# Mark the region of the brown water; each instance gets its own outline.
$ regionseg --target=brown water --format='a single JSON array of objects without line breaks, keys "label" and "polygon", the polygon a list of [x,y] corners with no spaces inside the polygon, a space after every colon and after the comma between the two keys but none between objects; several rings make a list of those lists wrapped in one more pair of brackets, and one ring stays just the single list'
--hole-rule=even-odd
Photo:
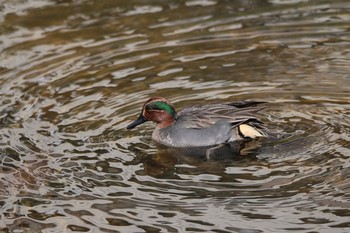
[{"label": "brown water", "polygon": [[[0,138],[0,232],[263,232],[350,232],[350,2],[346,0],[311,1],[307,0],[231,1],[205,0],[170,1],[71,1],[15,0],[0,3]],[[254,142],[257,149],[247,155],[241,147],[236,153],[219,152],[209,159],[196,153],[158,148],[150,138],[154,125],[147,123],[135,130],[128,131],[124,128],[138,115],[143,102],[151,96],[163,96],[173,101],[177,109],[192,103],[223,102],[251,99],[270,102],[269,107],[261,112],[260,118],[278,137],[261,142]]]}]

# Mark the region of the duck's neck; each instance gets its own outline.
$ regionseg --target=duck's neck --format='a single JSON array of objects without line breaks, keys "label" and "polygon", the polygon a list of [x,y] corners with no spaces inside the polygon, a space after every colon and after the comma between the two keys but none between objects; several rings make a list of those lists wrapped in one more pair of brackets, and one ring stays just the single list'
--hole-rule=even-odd
[{"label": "duck's neck", "polygon": [[162,129],[170,126],[174,124],[175,124],[176,120],[172,117],[173,118],[169,118],[157,124],[157,128],[158,128]]}]

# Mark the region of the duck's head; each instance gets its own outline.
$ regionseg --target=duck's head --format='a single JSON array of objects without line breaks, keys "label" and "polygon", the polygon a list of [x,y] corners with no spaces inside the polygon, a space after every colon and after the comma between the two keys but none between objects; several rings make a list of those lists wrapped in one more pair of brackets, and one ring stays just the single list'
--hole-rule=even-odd
[{"label": "duck's head", "polygon": [[127,126],[127,129],[131,129],[147,121],[152,121],[157,123],[159,128],[163,128],[168,126],[174,123],[178,116],[173,106],[170,101],[164,98],[160,97],[153,97],[146,101],[143,106],[141,113],[137,119],[133,122]]}]

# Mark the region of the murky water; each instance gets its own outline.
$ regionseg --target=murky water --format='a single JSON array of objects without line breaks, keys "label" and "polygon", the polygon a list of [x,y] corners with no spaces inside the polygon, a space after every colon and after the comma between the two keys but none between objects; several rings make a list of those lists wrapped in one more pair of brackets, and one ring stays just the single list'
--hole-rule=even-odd
[{"label": "murky water", "polygon": [[[171,1],[29,1],[15,0],[0,3],[0,138],[0,219],[0,232],[266,232],[350,232],[350,2],[345,0],[313,1],[309,0],[229,1],[203,0]],[[131,131],[124,128],[138,115],[143,102],[151,96],[162,96],[172,100],[178,109],[193,103],[236,101],[250,99],[270,102],[269,107],[263,110],[260,117],[278,137],[242,146],[235,151],[219,151],[211,158],[204,157],[199,153],[160,148],[150,139],[154,125],[149,123]]]}]

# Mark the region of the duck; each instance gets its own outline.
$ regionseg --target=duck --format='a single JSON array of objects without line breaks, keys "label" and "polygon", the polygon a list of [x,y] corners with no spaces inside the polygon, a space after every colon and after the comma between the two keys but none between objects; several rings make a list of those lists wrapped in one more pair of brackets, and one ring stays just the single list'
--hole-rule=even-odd
[{"label": "duck", "polygon": [[156,127],[152,134],[152,139],[161,145],[173,147],[205,147],[245,140],[251,140],[257,138],[268,136],[267,130],[262,122],[255,116],[265,102],[253,101],[244,101],[228,103],[211,103],[199,105],[192,105],[184,108],[178,112],[175,109],[173,104],[165,98],[161,97],[152,97],[144,103],[140,114],[137,119],[127,126],[129,130],[148,121],[156,122]]}]

